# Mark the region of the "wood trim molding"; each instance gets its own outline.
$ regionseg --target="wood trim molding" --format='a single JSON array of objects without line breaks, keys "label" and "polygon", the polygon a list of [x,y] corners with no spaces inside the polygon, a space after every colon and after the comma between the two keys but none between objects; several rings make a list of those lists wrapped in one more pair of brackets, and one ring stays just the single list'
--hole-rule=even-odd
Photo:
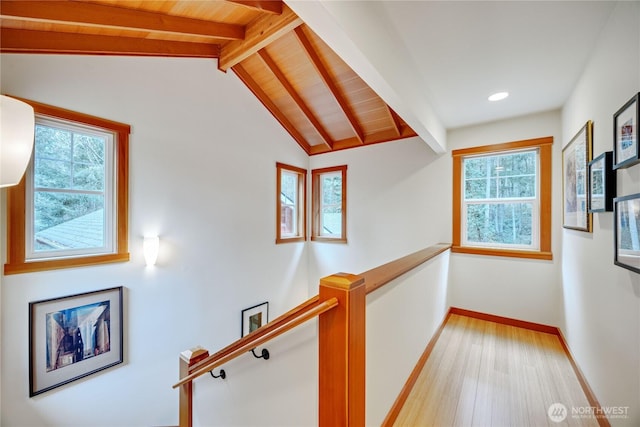
[{"label": "wood trim molding", "polygon": [[449,313],[464,316],[486,321],[517,327],[550,334],[558,335],[558,329],[557,327],[511,318],[494,315],[450,306]]},{"label": "wood trim molding", "polygon": [[[318,242],[343,243],[347,243],[347,165],[338,166],[315,169],[311,171],[312,187],[312,221],[311,240]],[[342,198],[341,202],[342,216],[342,232],[341,237],[329,237],[321,236],[320,229],[320,176],[331,172],[341,172],[342,182]]]},{"label": "wood trim molding", "polygon": [[130,255],[128,251],[128,203],[129,199],[128,164],[130,126],[117,122],[16,97],[32,106],[37,115],[55,117],[100,128],[117,134],[117,141],[115,157],[116,167],[115,173],[117,176],[114,196],[116,207],[116,214],[114,219],[116,224],[115,253],[64,258],[47,260],[27,261],[25,249],[26,229],[25,217],[26,213],[26,181],[24,177],[18,185],[7,189],[7,262],[4,266],[4,275],[104,264],[118,262],[126,262],[130,260]]},{"label": "wood trim molding", "polygon": [[[573,356],[561,330],[557,328],[557,335],[571,365],[576,375],[582,389],[590,405],[597,410],[602,408],[595,394],[588,383],[586,377],[578,365]],[[597,417],[598,424],[602,427],[610,427],[610,424],[606,416]],[[603,415],[603,410],[599,412]]]},{"label": "wood trim molding", "polygon": [[[306,182],[307,174],[307,170],[302,168],[297,167],[278,162],[276,162],[277,173],[276,174],[276,244],[296,242],[302,242],[306,241],[307,235],[307,186]],[[281,179],[283,170],[285,170],[298,175],[298,202],[296,215],[299,229],[298,236],[292,237],[287,237],[283,238],[281,234],[281,216],[282,212],[281,195]]]},{"label": "wood trim molding", "polygon": [[[497,144],[454,150],[452,151],[453,165],[452,212],[452,252],[484,255],[547,260],[553,260],[552,247],[552,152],[553,136]],[[464,155],[489,154],[495,152],[523,149],[528,148],[539,148],[539,173],[540,177],[539,184],[540,193],[539,220],[539,250],[519,250],[461,246],[462,240],[462,162]]]}]

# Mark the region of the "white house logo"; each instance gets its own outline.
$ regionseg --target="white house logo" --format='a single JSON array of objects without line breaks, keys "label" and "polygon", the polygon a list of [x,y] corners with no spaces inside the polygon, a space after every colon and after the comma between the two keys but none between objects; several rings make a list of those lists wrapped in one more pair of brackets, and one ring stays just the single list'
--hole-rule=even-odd
[{"label": "white house logo", "polygon": [[566,419],[568,412],[566,406],[560,403],[553,403],[548,409],[548,416],[550,420],[556,423],[560,423]]}]

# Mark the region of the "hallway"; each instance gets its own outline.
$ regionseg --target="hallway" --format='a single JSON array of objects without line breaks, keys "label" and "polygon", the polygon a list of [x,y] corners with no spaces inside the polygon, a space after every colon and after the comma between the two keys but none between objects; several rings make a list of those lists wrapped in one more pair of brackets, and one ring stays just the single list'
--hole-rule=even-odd
[{"label": "hallway", "polygon": [[545,426],[549,425],[598,426],[598,420],[591,415],[580,415],[592,410],[558,337],[554,335],[459,315],[451,314],[395,423],[396,426]]}]

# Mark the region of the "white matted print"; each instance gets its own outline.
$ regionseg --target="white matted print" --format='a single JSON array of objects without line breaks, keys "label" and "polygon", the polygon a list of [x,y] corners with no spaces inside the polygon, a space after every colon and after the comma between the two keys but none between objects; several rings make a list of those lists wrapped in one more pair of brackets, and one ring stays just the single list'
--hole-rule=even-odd
[{"label": "white matted print", "polygon": [[30,370],[29,375],[30,397],[37,395],[123,362],[122,287],[107,289],[29,303],[30,340],[29,353]]},{"label": "white matted print", "polygon": [[268,323],[268,302],[265,302],[243,310],[242,311],[242,332],[241,336],[243,337],[256,330],[262,326]]}]

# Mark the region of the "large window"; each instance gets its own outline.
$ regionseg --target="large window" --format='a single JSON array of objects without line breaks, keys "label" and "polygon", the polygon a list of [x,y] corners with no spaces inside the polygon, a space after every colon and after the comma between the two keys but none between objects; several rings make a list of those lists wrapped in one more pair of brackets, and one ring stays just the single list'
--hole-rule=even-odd
[{"label": "large window", "polygon": [[312,170],[312,184],[313,190],[312,209],[313,213],[312,220],[312,234],[311,239],[317,241],[329,241],[346,243],[346,175],[347,165],[341,166]]},{"label": "large window", "polygon": [[550,223],[551,185],[550,171],[552,138],[538,139],[453,151],[454,167],[454,251],[519,257],[551,259]]},{"label": "large window", "polygon": [[8,191],[8,225],[9,241],[8,261],[5,267],[5,274],[105,263],[128,260],[127,230],[128,142],[129,126],[28,101],[34,107],[36,118],[34,150],[30,164],[21,183]]},{"label": "large window", "polygon": [[307,170],[281,163],[277,163],[277,185],[276,204],[277,208],[276,217],[276,243],[280,243],[302,241],[306,240],[306,178]]}]

